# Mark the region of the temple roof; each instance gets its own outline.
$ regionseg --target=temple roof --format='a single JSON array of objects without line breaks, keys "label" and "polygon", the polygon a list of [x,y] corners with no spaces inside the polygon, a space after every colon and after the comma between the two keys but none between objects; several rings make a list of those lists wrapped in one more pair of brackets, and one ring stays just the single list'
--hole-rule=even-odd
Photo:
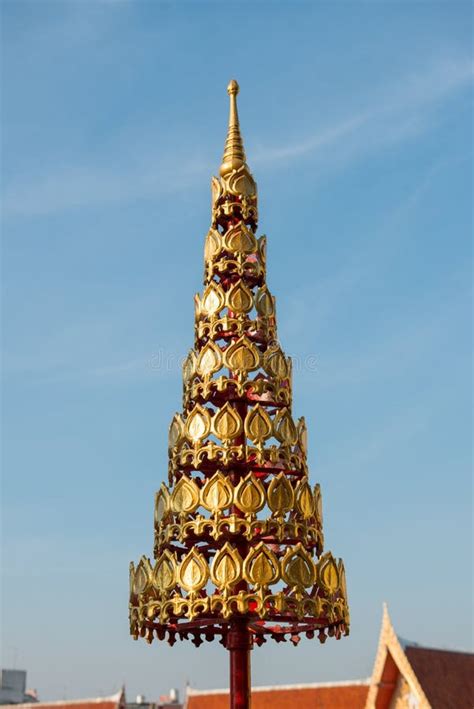
[{"label": "temple roof", "polygon": [[24,703],[20,704],[2,705],[2,709],[61,709],[61,707],[72,707],[75,709],[117,709],[118,707],[125,706],[125,696],[123,690],[109,696],[85,699],[63,700],[44,702]]},{"label": "temple roof", "polygon": [[452,709],[470,709],[474,704],[474,655],[470,653],[451,651],[413,646],[408,646],[405,650],[405,654],[431,706],[435,708]]},{"label": "temple roof", "polygon": [[405,701],[411,701],[413,706],[423,709],[471,709],[474,705],[474,654],[468,653],[428,648],[399,639],[395,632],[386,605],[384,605],[382,625],[378,647],[366,705],[366,709],[388,709],[393,706],[394,699],[401,692],[401,685],[405,686],[407,694]]},{"label": "temple roof", "polygon": [[[314,709],[349,709],[364,709],[369,687],[369,680],[357,681],[292,685],[252,687],[252,709]],[[229,701],[229,690],[213,690],[205,691],[188,688],[186,698],[185,709],[228,709]]]}]

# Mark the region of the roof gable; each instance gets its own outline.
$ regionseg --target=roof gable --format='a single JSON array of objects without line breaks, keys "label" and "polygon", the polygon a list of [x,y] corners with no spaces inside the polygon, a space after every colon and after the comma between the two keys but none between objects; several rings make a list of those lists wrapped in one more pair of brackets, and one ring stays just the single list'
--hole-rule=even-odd
[{"label": "roof gable", "polygon": [[382,625],[377,652],[366,705],[366,709],[389,709],[394,693],[400,689],[399,681],[401,676],[414,704],[419,709],[431,709],[430,704],[416,675],[407,658],[400,641],[396,634],[390,619],[386,604],[384,604]]}]

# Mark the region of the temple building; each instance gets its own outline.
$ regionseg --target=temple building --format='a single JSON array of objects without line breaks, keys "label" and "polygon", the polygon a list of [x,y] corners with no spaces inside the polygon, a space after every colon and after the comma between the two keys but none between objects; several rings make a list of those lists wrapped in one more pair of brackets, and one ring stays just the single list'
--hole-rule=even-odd
[{"label": "temple building", "polygon": [[[252,688],[252,709],[472,709],[474,705],[474,654],[423,647],[401,640],[396,634],[385,605],[379,642],[371,678],[352,681],[316,683]],[[227,709],[229,702],[228,690],[198,690],[188,687],[185,700],[184,709]]]},{"label": "temple building", "polygon": [[81,699],[40,702],[17,703],[5,704],[2,709],[32,709],[37,706],[40,709],[182,709],[182,704],[179,699],[179,695],[177,689],[172,689],[169,694],[160,696],[158,700],[150,702],[142,695],[138,695],[135,701],[126,701],[125,688],[109,696]]}]

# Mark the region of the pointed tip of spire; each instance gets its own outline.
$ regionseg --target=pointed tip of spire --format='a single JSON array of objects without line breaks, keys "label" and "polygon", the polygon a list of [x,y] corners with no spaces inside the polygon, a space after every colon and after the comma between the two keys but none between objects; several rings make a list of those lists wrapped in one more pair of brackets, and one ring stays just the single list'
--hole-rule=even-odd
[{"label": "pointed tip of spire", "polygon": [[234,79],[232,79],[229,83],[227,89],[227,93],[230,95],[234,94],[236,95],[239,93],[240,89],[238,82]]},{"label": "pointed tip of spire", "polygon": [[240,129],[236,97],[240,89],[238,82],[234,78],[228,85],[227,89],[230,99],[229,122],[227,135],[222,163],[220,169],[221,176],[224,176],[237,169],[246,163],[246,159]]}]

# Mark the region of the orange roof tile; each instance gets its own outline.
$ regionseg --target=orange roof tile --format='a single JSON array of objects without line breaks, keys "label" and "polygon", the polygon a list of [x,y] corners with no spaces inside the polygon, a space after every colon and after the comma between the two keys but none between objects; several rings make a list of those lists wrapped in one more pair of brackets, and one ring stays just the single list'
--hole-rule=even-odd
[{"label": "orange roof tile", "polygon": [[[363,709],[366,701],[369,685],[365,682],[352,682],[330,683],[277,687],[260,687],[252,689],[252,709],[303,709]],[[186,709],[228,709],[229,701],[229,691],[211,691],[207,692],[189,689],[185,705]]]}]

